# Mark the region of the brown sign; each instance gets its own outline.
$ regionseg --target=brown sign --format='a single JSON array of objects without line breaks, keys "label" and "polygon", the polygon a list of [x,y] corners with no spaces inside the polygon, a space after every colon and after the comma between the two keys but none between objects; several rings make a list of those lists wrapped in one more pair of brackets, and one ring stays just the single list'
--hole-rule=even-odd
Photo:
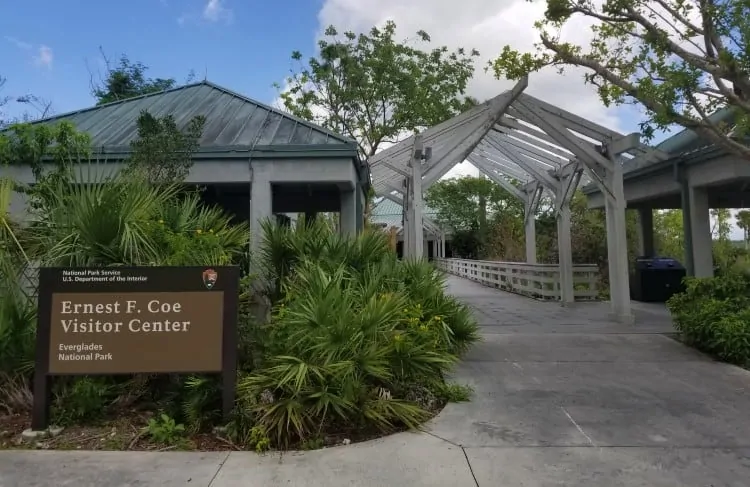
[{"label": "brown sign", "polygon": [[111,268],[42,268],[40,272],[36,375],[44,378],[55,375],[100,375],[142,373],[224,373],[232,402],[236,367],[236,330],[239,269],[235,267],[115,267]]},{"label": "brown sign", "polygon": [[218,372],[222,371],[223,291],[211,292],[176,292],[113,294],[105,293],[56,293],[52,297],[49,374],[107,374],[148,372],[157,373],[184,372]]}]

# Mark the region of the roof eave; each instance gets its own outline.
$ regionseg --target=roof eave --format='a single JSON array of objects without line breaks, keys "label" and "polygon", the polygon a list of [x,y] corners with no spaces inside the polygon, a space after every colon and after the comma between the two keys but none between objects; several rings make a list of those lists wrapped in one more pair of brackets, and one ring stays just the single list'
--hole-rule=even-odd
[{"label": "roof eave", "polygon": [[[625,181],[661,172],[676,165],[690,165],[711,160],[727,155],[728,151],[720,147],[711,146],[702,150],[683,155],[679,155],[666,160],[630,171],[623,174],[623,179]],[[582,187],[581,190],[585,195],[593,195],[601,192],[594,182]]]}]

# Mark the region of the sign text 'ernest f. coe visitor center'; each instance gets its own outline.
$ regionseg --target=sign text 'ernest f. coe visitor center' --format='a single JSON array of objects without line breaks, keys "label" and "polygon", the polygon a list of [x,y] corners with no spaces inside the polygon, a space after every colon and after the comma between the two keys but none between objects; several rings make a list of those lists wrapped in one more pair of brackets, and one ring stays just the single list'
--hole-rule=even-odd
[{"label": "sign text 'ernest f. coe visitor center'", "polygon": [[223,374],[225,410],[230,410],[234,399],[234,385],[236,370],[236,334],[239,280],[239,267],[119,267],[97,268],[41,268],[39,278],[39,303],[33,423],[40,427],[46,427],[48,412],[49,377],[59,375],[104,375],[146,373],[219,373]]},{"label": "sign text 'ernest f. coe visitor center'", "polygon": [[239,275],[236,267],[124,267],[120,268],[46,268],[40,270],[40,331],[47,339],[48,375],[86,374],[218,372],[223,371],[223,356],[226,327],[234,328]]}]

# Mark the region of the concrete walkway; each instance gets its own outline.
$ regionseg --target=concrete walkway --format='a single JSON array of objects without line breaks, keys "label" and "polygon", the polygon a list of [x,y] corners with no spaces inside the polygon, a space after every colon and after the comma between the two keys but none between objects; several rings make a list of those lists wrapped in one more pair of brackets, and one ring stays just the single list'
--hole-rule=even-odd
[{"label": "concrete walkway", "polygon": [[259,456],[251,453],[0,452],[0,487],[70,486],[83,487],[144,486],[197,486],[225,487],[322,486],[541,487],[562,486],[589,487],[673,487],[746,487],[750,476],[750,372],[712,361],[660,334],[671,331],[663,307],[640,305],[635,327],[611,324],[605,303],[582,304],[568,309],[493,290],[458,278],[449,279],[450,291],[475,308],[485,339],[458,369],[456,379],[473,384],[475,396],[471,403],[449,405],[429,426],[429,433],[404,433],[371,442],[310,452]]}]

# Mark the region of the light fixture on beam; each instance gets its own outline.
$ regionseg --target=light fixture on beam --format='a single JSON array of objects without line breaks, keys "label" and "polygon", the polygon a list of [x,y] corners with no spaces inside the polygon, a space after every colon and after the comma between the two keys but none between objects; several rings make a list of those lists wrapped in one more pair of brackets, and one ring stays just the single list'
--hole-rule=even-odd
[{"label": "light fixture on beam", "polygon": [[424,149],[420,148],[416,148],[414,151],[414,158],[424,162],[429,161],[432,157],[432,147],[425,147]]}]

